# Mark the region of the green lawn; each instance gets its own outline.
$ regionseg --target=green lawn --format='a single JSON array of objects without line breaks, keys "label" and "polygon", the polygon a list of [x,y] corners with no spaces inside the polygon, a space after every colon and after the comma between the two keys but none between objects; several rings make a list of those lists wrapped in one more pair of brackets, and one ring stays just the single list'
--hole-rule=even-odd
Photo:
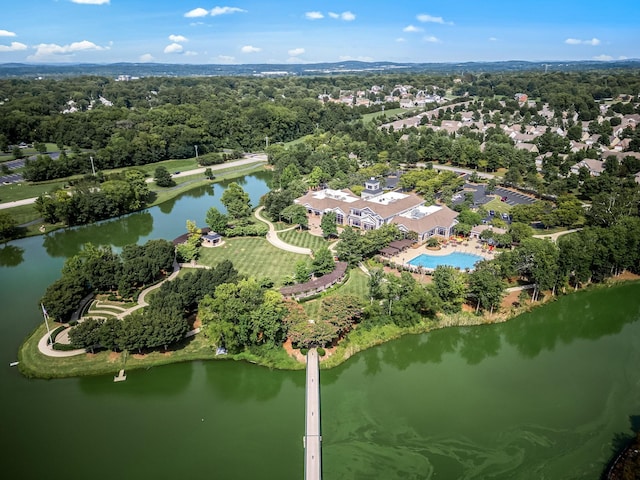
[{"label": "green lawn", "polygon": [[412,114],[417,113],[421,109],[411,109],[397,108],[395,109],[387,109],[383,112],[381,111],[372,113],[364,114],[362,117],[363,122],[366,124],[371,122],[376,118],[384,116],[386,117],[387,121],[391,121],[394,116],[401,114]]},{"label": "green lawn", "polygon": [[208,248],[201,248],[198,263],[213,266],[226,259],[230,260],[240,273],[258,278],[267,277],[273,280],[276,286],[281,286],[284,278],[293,274],[295,265],[298,261],[310,258],[302,255],[284,251],[272,246],[264,237],[243,237],[241,238],[224,238],[225,243],[222,247]]},{"label": "green lawn", "polygon": [[307,231],[300,231],[297,229],[277,233],[278,237],[285,242],[296,246],[310,248],[313,252],[324,246],[328,246],[328,243],[321,237],[311,234]]},{"label": "green lawn", "polygon": [[34,183],[32,184],[26,181],[18,184],[4,185],[0,185],[0,203],[4,203],[29,198],[37,197],[44,193],[52,190],[57,187],[62,187],[66,184],[66,180],[57,180],[55,181]]},{"label": "green lawn", "polygon": [[506,213],[510,211],[512,207],[508,204],[506,202],[502,202],[499,198],[495,198],[489,202],[484,205],[485,210],[490,211],[488,210],[493,210],[498,213]]},{"label": "green lawn", "polygon": [[[352,294],[358,296],[364,301],[368,301],[368,278],[363,271],[358,268],[353,268],[349,270],[349,279],[343,284],[334,289],[330,290],[330,294]],[[303,302],[302,305],[305,311],[310,318],[318,317],[321,303],[321,299],[319,298],[307,302]]]}]

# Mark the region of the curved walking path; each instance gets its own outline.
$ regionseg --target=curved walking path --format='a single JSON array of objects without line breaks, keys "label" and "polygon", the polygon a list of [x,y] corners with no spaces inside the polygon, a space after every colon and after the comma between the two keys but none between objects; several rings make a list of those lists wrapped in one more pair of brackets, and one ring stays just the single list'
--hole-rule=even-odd
[{"label": "curved walking path", "polygon": [[263,218],[259,214],[265,208],[261,205],[254,213],[255,218],[260,221],[267,224],[269,228],[266,238],[274,247],[294,253],[312,256],[312,250],[305,247],[301,247],[289,244],[283,241],[278,237],[277,232],[273,223]]},{"label": "curved walking path", "polygon": [[547,234],[533,235],[533,238],[545,239],[549,239],[556,243],[557,239],[557,238],[566,234],[573,233],[578,231],[582,229],[578,228],[574,229],[562,231],[551,234]]},{"label": "curved walking path", "polygon": [[[121,311],[116,314],[116,318],[121,319],[132,312],[149,305],[146,299],[147,294],[161,286],[164,282],[172,280],[178,275],[181,266],[174,260],[173,268],[173,272],[161,282],[153,285],[143,290],[138,297],[138,304],[130,308],[126,309],[115,306],[109,306],[115,310]],[[38,341],[38,348],[41,353],[47,356],[54,357],[68,357],[83,354],[87,352],[85,348],[66,351],[56,350],[48,343],[49,333],[47,333]],[[102,313],[109,315],[114,315],[114,311],[96,310],[87,315],[88,317]],[[191,331],[186,333],[186,337],[194,335],[198,331]],[[60,333],[60,336],[68,335],[68,328],[65,331]]]}]

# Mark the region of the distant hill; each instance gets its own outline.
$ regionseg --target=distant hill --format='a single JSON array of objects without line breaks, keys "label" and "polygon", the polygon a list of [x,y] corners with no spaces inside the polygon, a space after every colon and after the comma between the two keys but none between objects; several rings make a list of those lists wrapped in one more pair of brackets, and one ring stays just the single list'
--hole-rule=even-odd
[{"label": "distant hill", "polygon": [[0,64],[0,78],[16,78],[61,77],[87,75],[103,76],[116,78],[121,75],[134,77],[171,76],[181,77],[188,76],[282,76],[286,75],[309,76],[348,74],[354,75],[361,74],[402,72],[409,73],[456,74],[467,73],[534,71],[542,72],[640,69],[640,59],[611,61],[536,62],[522,61],[443,63],[405,63],[383,62],[363,62],[353,61],[330,63],[302,64],[249,64],[233,65],[211,64],[201,65],[179,64],[140,63],[89,64],[34,64],[12,63]]}]

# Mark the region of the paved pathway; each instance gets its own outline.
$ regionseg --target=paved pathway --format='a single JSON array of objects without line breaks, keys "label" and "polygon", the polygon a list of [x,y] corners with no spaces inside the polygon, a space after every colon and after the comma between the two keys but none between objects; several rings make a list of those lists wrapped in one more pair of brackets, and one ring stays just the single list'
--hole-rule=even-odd
[{"label": "paved pathway", "polygon": [[273,223],[261,217],[260,214],[264,207],[260,206],[254,213],[254,216],[260,221],[267,224],[269,227],[269,231],[266,237],[269,242],[270,243],[277,248],[294,253],[306,255],[312,255],[312,250],[308,248],[304,247],[295,246],[287,243],[283,241],[278,237],[277,232]]},{"label": "paved pathway", "polygon": [[[138,297],[138,304],[128,309],[123,309],[120,307],[111,307],[115,310],[121,310],[115,317],[121,319],[132,312],[148,305],[146,298],[147,294],[153,290],[159,288],[164,282],[172,280],[178,275],[181,265],[174,261],[172,274],[161,282],[151,286],[142,291]],[[52,357],[68,357],[87,353],[85,348],[67,351],[54,350],[48,343],[49,334],[47,332],[40,340],[38,344],[39,351],[43,354]],[[98,316],[101,312],[97,310],[85,317]],[[59,334],[63,338],[68,335],[69,328]],[[104,314],[112,316],[115,312],[105,310]],[[186,334],[186,337],[191,336],[199,332],[191,331]]]},{"label": "paved pathway", "polygon": [[534,238],[547,239],[549,239],[556,243],[557,239],[557,238],[563,235],[579,231],[580,229],[570,229],[572,230],[567,230],[558,232],[551,234],[547,234],[533,235]]},{"label": "paved pathway", "polygon": [[315,348],[310,348],[307,354],[306,379],[306,407],[304,444],[305,450],[305,480],[320,480],[322,477],[321,466],[321,444],[320,399],[319,368],[318,354]]}]

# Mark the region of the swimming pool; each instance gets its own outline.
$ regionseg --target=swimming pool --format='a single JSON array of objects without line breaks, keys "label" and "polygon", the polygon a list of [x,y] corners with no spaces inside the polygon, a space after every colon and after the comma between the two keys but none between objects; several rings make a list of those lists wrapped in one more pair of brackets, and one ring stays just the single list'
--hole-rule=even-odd
[{"label": "swimming pool", "polygon": [[484,260],[484,258],[477,255],[459,252],[454,252],[443,256],[439,256],[424,254],[419,255],[408,262],[410,265],[433,269],[434,269],[439,265],[444,265],[461,268],[461,270],[474,268],[476,262]]}]

